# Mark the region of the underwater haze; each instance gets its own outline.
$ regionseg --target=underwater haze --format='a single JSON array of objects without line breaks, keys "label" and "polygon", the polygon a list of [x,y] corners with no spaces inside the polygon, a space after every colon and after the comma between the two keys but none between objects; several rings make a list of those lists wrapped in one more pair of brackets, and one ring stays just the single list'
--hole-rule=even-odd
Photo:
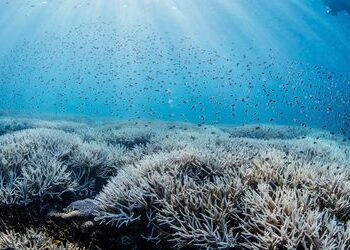
[{"label": "underwater haze", "polygon": [[321,0],[303,1],[261,1],[257,0],[181,1],[140,0],[136,1],[84,1],[80,0],[64,1],[4,1],[0,2],[1,43],[0,52],[0,91],[1,95],[0,108],[6,114],[20,113],[107,117],[122,119],[155,119],[210,124],[216,123],[223,124],[270,123],[317,127],[348,135],[350,98],[349,84],[350,66],[350,18],[346,9],[337,9],[336,16],[329,14],[330,5]]},{"label": "underwater haze", "polygon": [[247,249],[251,250],[282,249],[316,249],[343,250],[350,249],[350,0],[8,0],[0,0],[0,249],[92,249]]}]

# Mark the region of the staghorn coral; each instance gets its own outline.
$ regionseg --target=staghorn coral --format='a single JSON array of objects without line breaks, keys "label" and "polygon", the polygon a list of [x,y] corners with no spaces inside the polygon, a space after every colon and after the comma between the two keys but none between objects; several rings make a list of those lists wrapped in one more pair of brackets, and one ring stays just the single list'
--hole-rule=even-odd
[{"label": "staghorn coral", "polygon": [[244,218],[241,223],[243,234],[244,242],[242,246],[248,249],[281,249],[279,248],[294,249],[302,248],[305,249],[338,249],[341,245],[348,249],[350,242],[348,237],[344,231],[349,230],[348,226],[337,222],[335,218],[326,212],[317,207],[313,194],[296,189],[280,188],[273,190],[271,186],[266,184],[259,184],[257,190],[250,189],[244,196],[242,200]]},{"label": "staghorn coral", "polygon": [[11,117],[0,117],[0,135],[17,131],[33,128],[45,128],[62,130],[66,132],[72,132],[83,131],[89,128],[87,124],[79,122],[74,121],[60,120],[49,120],[39,119],[27,118],[15,117],[17,118]]},{"label": "staghorn coral", "polygon": [[[242,185],[236,175],[235,167],[230,167],[228,155],[215,155],[209,151],[201,152],[188,148],[183,150],[149,156],[145,158],[137,165],[120,171],[119,175],[113,178],[96,199],[100,206],[95,214],[95,220],[105,223],[109,223],[118,226],[127,225],[146,216],[149,220],[149,225],[160,234],[162,238],[167,238],[170,242],[174,242],[176,247],[182,247],[188,245],[196,246],[227,247],[233,247],[236,243],[236,235],[230,223],[232,213],[236,205],[237,197],[242,191]],[[138,210],[143,210],[145,214],[137,214]],[[120,211],[113,215],[110,211]]]},{"label": "staghorn coral", "polygon": [[247,125],[243,126],[236,126],[222,127],[223,130],[229,133],[233,137],[243,137],[247,138],[267,140],[276,139],[291,139],[301,137],[310,134],[313,130],[309,128],[303,128],[290,126],[264,125]]},{"label": "staghorn coral", "polygon": [[[308,136],[287,140],[278,139],[262,140],[247,138],[233,138],[224,133],[203,133],[199,130],[183,131],[175,135],[168,134],[167,139],[179,141],[185,146],[169,146],[166,138],[161,146],[170,152],[155,153],[130,166],[126,167],[113,177],[96,199],[100,205],[95,214],[95,220],[119,227],[129,227],[136,222],[146,220],[151,233],[147,239],[158,241],[167,240],[175,249],[187,246],[202,248],[230,248],[237,247],[262,249],[275,248],[334,248],[342,246],[348,249],[347,227],[349,199],[348,182],[349,176],[349,147],[331,141],[327,138],[318,139]],[[277,226],[269,223],[278,220],[271,215],[278,211],[285,214]],[[275,208],[267,209],[271,202],[275,204]],[[317,230],[311,238],[307,238],[313,230]],[[192,137],[182,136],[187,133]],[[271,217],[265,215],[269,211]],[[262,196],[257,200],[258,194]]]},{"label": "staghorn coral", "polygon": [[40,129],[32,129],[5,135],[0,138],[0,146],[1,183],[0,195],[2,203],[9,204],[27,204],[33,200],[44,198],[46,195],[53,196],[59,195],[66,191],[78,188],[78,183],[72,178],[72,174],[67,171],[67,166],[63,165],[61,161],[75,146],[81,142],[78,138],[56,130]]},{"label": "staghorn coral", "polygon": [[[18,121],[11,119],[12,123],[25,124],[19,129],[11,129],[7,131],[19,130],[21,131],[9,132],[0,137],[0,202],[7,204],[22,204],[26,205],[34,201],[42,201],[47,198],[58,198],[68,192],[86,196],[95,192],[97,178],[106,179],[115,174],[120,167],[138,160],[148,153],[157,150],[153,144],[146,144],[129,146],[132,140],[140,141],[144,134],[148,134],[140,129],[139,138],[135,135],[132,139],[124,138],[122,143],[109,144],[107,138],[116,138],[112,134],[117,134],[118,138],[125,134],[130,128],[125,131],[115,131],[107,133],[104,127],[95,128],[77,123],[60,121],[56,123],[39,120],[31,120],[27,119]],[[0,121],[4,123],[9,123],[7,118]],[[52,129],[53,127],[62,129]],[[105,137],[100,136],[105,133]],[[123,145],[127,144],[130,148]],[[39,128],[31,128],[36,126]]]},{"label": "staghorn coral", "polygon": [[67,242],[64,245],[61,241],[52,239],[44,233],[32,228],[28,228],[24,233],[19,233],[12,229],[7,230],[3,232],[0,232],[0,248],[3,249],[28,250],[54,249],[67,250],[76,250],[80,249],[81,250],[85,248],[79,247],[73,243]]},{"label": "staghorn coral", "polygon": [[[51,121],[28,119],[9,121],[7,117],[1,124],[15,123],[6,129],[6,133],[0,136],[0,198],[5,207],[14,204],[22,205],[43,204],[48,200],[50,218],[71,221],[83,221],[81,227],[88,232],[92,228],[105,226],[115,231],[115,237],[125,231],[133,235],[120,235],[120,241],[135,242],[135,237],[161,246],[179,248],[187,247],[211,249],[243,248],[250,249],[348,249],[350,245],[349,213],[350,209],[350,147],[341,137],[314,129],[279,126],[257,125],[229,127],[197,126],[185,123],[180,124],[153,121],[86,123],[71,121]],[[66,194],[75,194],[63,203],[73,202],[61,212],[57,212],[57,202],[66,198]]]},{"label": "staghorn coral", "polygon": [[110,166],[114,164],[111,154],[109,154],[108,148],[91,143],[85,143],[76,135],[58,130],[38,128],[39,129],[29,129],[9,134],[3,135],[0,139],[0,202],[7,204],[22,204],[26,205],[34,201],[41,201],[46,198],[58,198],[62,195],[67,192],[86,194],[93,192],[93,188],[96,176],[101,168],[101,175]]}]

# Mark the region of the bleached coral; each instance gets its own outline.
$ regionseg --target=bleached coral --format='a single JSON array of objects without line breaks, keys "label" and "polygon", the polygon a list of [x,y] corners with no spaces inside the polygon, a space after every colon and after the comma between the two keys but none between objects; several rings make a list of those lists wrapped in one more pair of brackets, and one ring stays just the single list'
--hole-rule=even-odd
[{"label": "bleached coral", "polygon": [[325,211],[321,211],[316,204],[314,195],[310,192],[306,192],[297,189],[279,188],[273,189],[270,185],[264,184],[259,184],[257,190],[248,189],[242,200],[243,208],[243,218],[241,223],[243,240],[242,246],[248,249],[278,249],[282,248],[291,249],[296,249],[300,248],[307,249],[340,249],[339,246],[344,246],[349,247],[349,239],[343,232],[348,230],[347,225],[337,222],[335,217]]},{"label": "bleached coral", "polygon": [[[234,167],[229,166],[230,160],[228,154],[214,155],[210,151],[200,152],[189,149],[167,153],[162,153],[144,158],[138,165],[121,170],[119,174],[111,180],[104,190],[97,198],[100,207],[95,218],[96,220],[121,226],[127,225],[143,216],[152,214],[156,217],[147,216],[152,227],[163,237],[174,243],[176,247],[182,247],[188,245],[196,246],[227,247],[235,246],[237,237],[232,227],[229,223],[232,218],[231,214],[235,209],[237,198],[242,191],[242,186]],[[111,211],[119,211],[113,217]],[[136,212],[140,210],[144,211],[143,215]]]},{"label": "bleached coral", "polygon": [[[147,220],[151,233],[150,240],[166,240],[177,248],[187,246],[202,248],[226,248],[241,247],[261,249],[276,248],[292,248],[301,247],[305,249],[322,247],[330,249],[341,246],[350,247],[346,237],[348,216],[349,196],[348,182],[349,176],[349,147],[324,139],[319,141],[309,136],[287,140],[277,139],[262,140],[247,138],[230,138],[224,133],[202,133],[197,128],[194,132],[178,131],[178,135],[168,134],[168,138],[185,145],[171,148],[165,138],[161,147],[169,149],[167,153],[155,153],[121,170],[108,184],[96,198],[99,205],[95,219],[103,223],[109,223],[119,226],[128,226],[140,220]],[[183,137],[187,133],[192,136]]]},{"label": "bleached coral", "polygon": [[74,147],[81,142],[77,137],[71,136],[62,131],[43,129],[32,129],[5,135],[0,138],[0,146],[1,184],[0,192],[1,202],[7,204],[27,204],[34,199],[40,199],[47,195],[52,196],[59,195],[66,191],[78,188],[78,183],[72,177],[72,175],[60,159],[65,158]]},{"label": "bleached coral", "polygon": [[34,201],[40,201],[48,197],[55,198],[59,198],[64,192],[84,193],[88,193],[92,192],[95,179],[101,169],[105,170],[114,163],[105,147],[90,143],[84,143],[77,135],[53,129],[40,129],[29,129],[9,134],[3,135],[0,139],[0,202],[7,204],[28,204]]},{"label": "bleached coral", "polygon": [[62,197],[66,192],[75,194],[83,200],[74,202],[61,213],[54,210],[50,215],[56,218],[72,220],[87,218],[90,226],[98,223],[118,230],[129,229],[145,240],[176,248],[189,247],[211,249],[243,248],[250,249],[348,249],[350,245],[350,146],[339,136],[315,129],[280,126],[256,125],[229,127],[198,126],[185,123],[172,123],[143,121],[133,122],[109,122],[85,124],[80,122],[49,122],[26,119],[24,125],[13,125],[0,138],[0,198],[2,203],[23,205]]},{"label": "bleached coral", "polygon": [[32,228],[28,228],[24,233],[19,233],[12,229],[7,230],[3,232],[0,232],[0,249],[5,249],[28,250],[52,249],[68,250],[72,250],[85,249],[72,243],[66,242],[68,243],[63,244],[60,240],[56,240],[51,238],[44,233]]},{"label": "bleached coral", "polygon": [[45,128],[62,130],[66,132],[84,131],[84,130],[90,128],[87,124],[79,122],[62,120],[50,120],[26,118],[15,117],[0,117],[0,135],[17,131],[34,128]]},{"label": "bleached coral", "polygon": [[222,129],[227,132],[234,137],[243,137],[248,138],[265,140],[278,139],[291,139],[301,137],[310,134],[313,130],[309,128],[298,127],[288,126],[266,125],[246,125],[244,126],[223,126]]}]

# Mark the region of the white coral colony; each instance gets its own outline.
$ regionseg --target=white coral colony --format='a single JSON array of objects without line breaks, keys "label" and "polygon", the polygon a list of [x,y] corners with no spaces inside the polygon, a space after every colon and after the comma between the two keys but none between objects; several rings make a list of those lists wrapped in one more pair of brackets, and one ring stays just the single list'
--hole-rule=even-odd
[{"label": "white coral colony", "polygon": [[[189,247],[211,249],[243,248],[248,249],[293,249],[298,248],[311,249],[348,249],[350,242],[349,225],[350,187],[349,178],[350,146],[342,142],[342,138],[324,131],[304,128],[265,125],[233,127],[196,126],[184,123],[144,122],[135,123],[121,122],[111,122],[101,125],[72,122],[18,119],[15,128],[11,125],[15,120],[2,119],[8,130],[0,138],[1,172],[1,199],[3,206],[16,205],[29,207],[33,204],[42,204],[42,210],[55,220],[84,220],[80,230],[87,230],[95,226],[108,227],[116,234],[125,230],[134,230],[139,239],[152,244],[177,248]],[[54,236],[47,232],[37,232],[37,241],[28,237],[28,232],[17,232],[10,228],[0,235],[0,247],[23,247],[23,238],[29,244],[47,245],[45,238]],[[63,246],[79,247],[68,241]],[[121,240],[126,244],[134,239],[125,238]],[[47,209],[45,204],[60,204]],[[63,197],[71,201],[71,205],[62,201]]]}]

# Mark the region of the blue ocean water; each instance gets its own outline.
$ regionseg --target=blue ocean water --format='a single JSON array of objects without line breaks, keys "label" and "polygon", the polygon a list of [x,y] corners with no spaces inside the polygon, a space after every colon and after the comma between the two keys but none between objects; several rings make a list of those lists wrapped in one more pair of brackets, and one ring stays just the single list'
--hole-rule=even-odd
[{"label": "blue ocean water", "polygon": [[307,1],[289,0],[212,0],[208,1],[198,0],[65,0],[0,0],[0,111],[5,115],[23,114],[36,115],[104,117],[122,119],[153,119],[171,121],[186,121],[202,124],[249,124],[266,123],[315,127],[350,136],[350,20],[348,0],[312,0]]}]

